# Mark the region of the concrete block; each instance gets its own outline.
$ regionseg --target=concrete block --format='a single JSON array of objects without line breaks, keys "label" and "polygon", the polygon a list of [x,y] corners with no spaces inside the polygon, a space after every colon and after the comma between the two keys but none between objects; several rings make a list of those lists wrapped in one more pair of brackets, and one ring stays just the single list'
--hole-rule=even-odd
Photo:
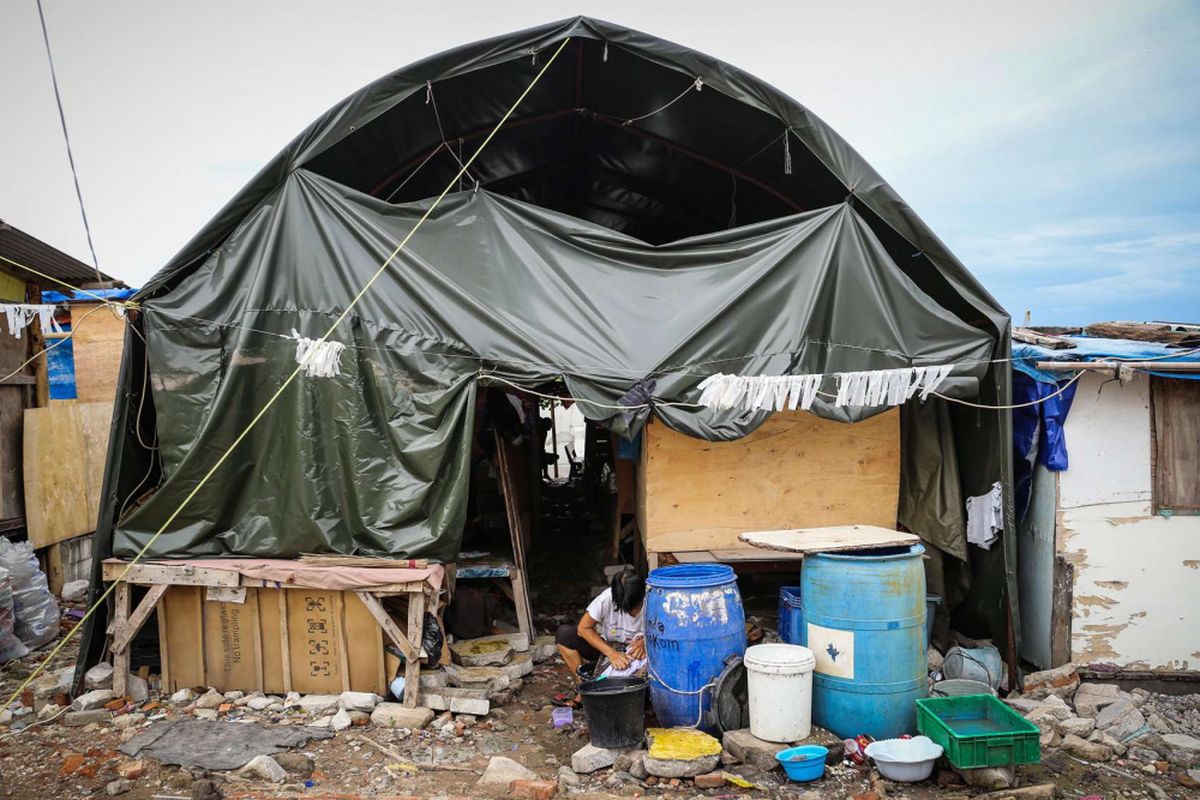
[{"label": "concrete block", "polygon": [[377,705],[371,713],[370,719],[372,724],[383,727],[398,728],[405,728],[416,730],[424,728],[433,719],[434,711],[427,707],[420,707],[410,708],[398,703],[383,702]]},{"label": "concrete block", "polygon": [[774,756],[791,745],[764,741],[753,736],[749,729],[741,729],[727,732],[723,735],[722,742],[724,749],[730,752],[738,761],[749,764],[763,770],[771,770],[779,765]]},{"label": "concrete block", "polygon": [[600,748],[588,743],[572,755],[571,768],[576,774],[589,774],[614,765],[622,751],[617,749]]}]

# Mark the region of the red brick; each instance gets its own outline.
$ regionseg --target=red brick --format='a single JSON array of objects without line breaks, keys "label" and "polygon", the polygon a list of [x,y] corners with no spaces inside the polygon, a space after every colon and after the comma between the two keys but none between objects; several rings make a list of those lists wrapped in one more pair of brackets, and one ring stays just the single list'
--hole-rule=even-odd
[{"label": "red brick", "polygon": [[543,780],[516,780],[511,782],[509,788],[512,797],[527,800],[549,800],[557,793],[557,784],[551,781]]},{"label": "red brick", "polygon": [[80,769],[84,763],[84,755],[77,753],[70,753],[64,759],[59,771],[61,775],[69,775],[74,773]]},{"label": "red brick", "polygon": [[695,776],[694,782],[697,789],[714,789],[723,787],[725,781],[721,770],[709,773]]}]

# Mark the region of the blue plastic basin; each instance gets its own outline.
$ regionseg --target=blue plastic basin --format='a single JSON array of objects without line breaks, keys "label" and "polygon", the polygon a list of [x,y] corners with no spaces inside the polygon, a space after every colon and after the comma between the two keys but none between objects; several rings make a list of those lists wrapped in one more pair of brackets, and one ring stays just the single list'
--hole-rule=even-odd
[{"label": "blue plastic basin", "polygon": [[828,752],[828,748],[817,745],[804,745],[786,749],[776,754],[776,758],[782,766],[789,779],[798,782],[808,782],[821,778],[824,774]]}]

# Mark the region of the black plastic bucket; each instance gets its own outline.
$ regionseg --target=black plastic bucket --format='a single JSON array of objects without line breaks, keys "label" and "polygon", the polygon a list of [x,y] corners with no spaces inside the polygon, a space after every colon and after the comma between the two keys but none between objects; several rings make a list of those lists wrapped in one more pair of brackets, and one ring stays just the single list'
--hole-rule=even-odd
[{"label": "black plastic bucket", "polygon": [[613,749],[633,747],[642,743],[644,736],[644,719],[647,682],[645,678],[610,678],[583,683],[579,688],[588,725],[591,744],[597,747]]}]

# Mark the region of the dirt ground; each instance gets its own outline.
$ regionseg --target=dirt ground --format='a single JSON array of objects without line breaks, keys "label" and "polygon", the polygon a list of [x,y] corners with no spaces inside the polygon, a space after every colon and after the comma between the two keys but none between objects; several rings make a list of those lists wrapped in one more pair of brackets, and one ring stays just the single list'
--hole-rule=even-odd
[{"label": "dirt ground", "polygon": [[[508,756],[551,782],[588,738],[581,712],[573,726],[556,730],[551,723],[548,699],[569,684],[557,658],[538,667],[511,702],[481,719],[443,715],[424,730],[410,734],[370,726],[355,727],[297,750],[312,759],[313,770],[307,784],[297,776],[282,785],[248,780],[226,773],[215,773],[226,798],[303,798],[327,800],[347,798],[506,796],[507,791],[485,792],[474,784],[493,755]],[[16,732],[0,727],[0,798],[26,799],[106,797],[106,786],[120,777],[118,770],[132,760],[117,751],[126,733],[109,724],[65,727],[54,720]],[[876,779],[865,768],[836,765],[818,783],[804,784],[787,783],[778,769],[765,774],[742,766],[729,769],[758,783],[762,789],[739,789],[729,785],[719,789],[699,790],[688,780],[649,783],[606,769],[582,778],[579,785],[565,789],[565,796],[591,797],[736,798],[744,797],[859,798],[865,800],[973,797],[985,793],[962,784],[954,772],[939,769],[936,780],[909,786]],[[1051,750],[1039,765],[1019,768],[1019,786],[1055,783],[1060,797],[1151,798],[1196,796],[1166,775],[1153,777],[1121,764],[1088,765]],[[205,775],[145,759],[145,774],[131,778],[128,791],[118,796],[132,800],[191,798],[195,778]],[[30,657],[4,671],[0,689],[10,692],[34,662]],[[74,657],[68,647],[57,662],[67,664]]]}]

